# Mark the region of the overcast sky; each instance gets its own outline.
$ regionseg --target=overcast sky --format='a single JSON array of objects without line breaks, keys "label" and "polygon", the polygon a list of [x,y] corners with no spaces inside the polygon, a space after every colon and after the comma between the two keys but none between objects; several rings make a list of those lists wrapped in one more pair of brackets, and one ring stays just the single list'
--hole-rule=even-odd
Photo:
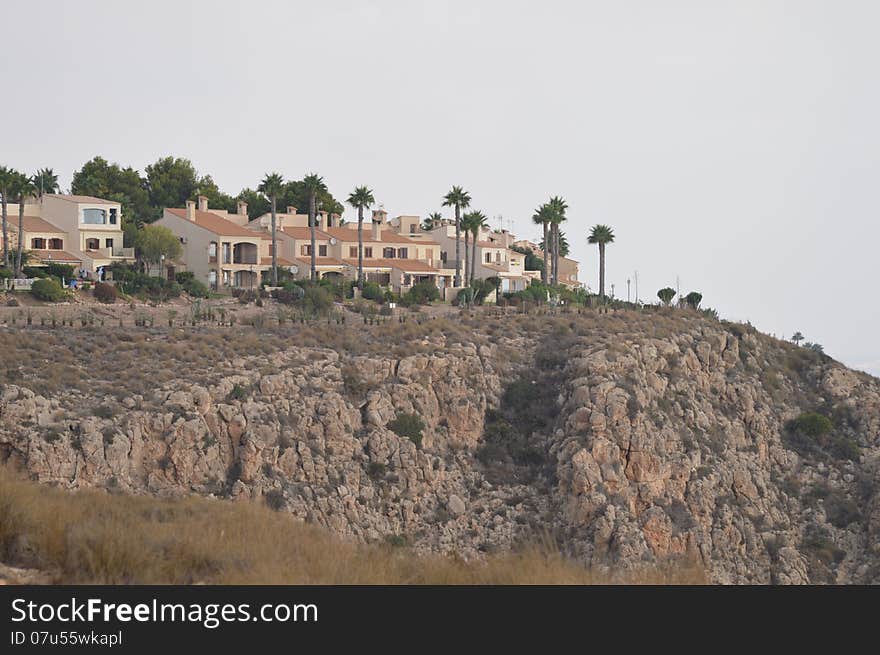
[{"label": "overcast sky", "polygon": [[618,296],[626,296],[626,282],[638,270],[640,298],[653,301],[662,285],[697,291],[725,318],[748,320],[764,331],[789,337],[796,329],[851,366],[880,374],[880,302],[874,297],[878,268],[878,179],[880,175],[880,39],[880,3],[867,1],[710,1],[428,2],[258,2],[30,2],[3,2],[4,46],[0,66],[6,96],[0,108],[0,163],[28,171],[53,166],[66,189],[74,171],[94,155],[141,169],[162,155],[184,156],[233,195],[273,169],[292,179],[316,170],[340,200],[357,184],[369,184],[390,214],[435,212],[451,184],[470,190],[476,209],[511,222],[518,235],[537,237],[529,216],[549,195],[562,194],[571,206],[564,230],[581,265],[581,280],[597,290],[597,256],[585,239],[590,225],[600,222],[613,226],[617,239],[608,249],[607,272]]}]

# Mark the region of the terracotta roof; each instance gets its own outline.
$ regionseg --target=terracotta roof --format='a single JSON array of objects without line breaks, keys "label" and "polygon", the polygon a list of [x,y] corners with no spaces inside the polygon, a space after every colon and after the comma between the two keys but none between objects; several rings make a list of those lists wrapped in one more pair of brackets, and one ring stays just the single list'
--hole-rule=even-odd
[{"label": "terracotta roof", "polygon": [[[364,268],[396,268],[405,272],[421,272],[440,273],[437,269],[429,264],[420,260],[400,259],[364,259]],[[343,261],[357,268],[357,259],[349,259],[347,258]]]},{"label": "terracotta roof", "polygon": [[[311,238],[310,227],[298,227],[292,226],[282,228],[280,231],[289,236],[296,239],[301,239],[310,240]],[[329,240],[331,235],[321,230],[316,228],[315,232],[316,240]]]},{"label": "terracotta roof", "polygon": [[[251,238],[259,238],[260,234],[252,230],[245,228],[214,213],[195,210],[195,224],[215,234],[222,236],[241,236]],[[188,220],[186,216],[186,209],[176,208],[168,208],[166,211],[184,220]]]},{"label": "terracotta roof", "polygon": [[[339,267],[348,265],[344,261],[330,257],[322,257],[318,256],[316,259],[316,267]],[[307,256],[304,256],[295,258],[295,262],[302,265],[308,269],[311,265],[311,259]]]},{"label": "terracotta roof", "polygon": [[119,205],[120,203],[111,200],[103,199],[91,196],[66,194],[46,194],[47,196],[77,203],[104,204],[112,204]]},{"label": "terracotta roof", "polygon": [[55,250],[32,250],[31,253],[43,262],[51,261],[61,263],[82,263],[81,259],[65,251]]},{"label": "terracotta roof", "polygon": [[[23,227],[25,232],[31,232],[54,233],[64,234],[65,232],[41,218],[36,216],[29,216],[27,215],[23,217]],[[8,228],[12,231],[17,232],[18,224],[18,216],[10,216],[8,218]]]},{"label": "terracotta roof", "polygon": [[[372,232],[372,226],[365,223],[363,231],[363,239],[364,243],[395,243],[415,245],[440,245],[438,242],[412,239],[397,233],[393,228],[383,228],[380,232],[380,240],[374,240]],[[333,227],[325,228],[325,232],[343,242],[357,242],[357,233],[356,223],[353,227]]]},{"label": "terracotta roof", "polygon": [[[289,266],[293,264],[291,261],[281,257],[277,257],[277,266]],[[267,257],[262,257],[261,260],[262,265],[272,266],[272,260],[271,256]]]},{"label": "terracotta roof", "polygon": [[509,268],[494,263],[490,263],[480,262],[483,267],[498,271],[507,272]]}]

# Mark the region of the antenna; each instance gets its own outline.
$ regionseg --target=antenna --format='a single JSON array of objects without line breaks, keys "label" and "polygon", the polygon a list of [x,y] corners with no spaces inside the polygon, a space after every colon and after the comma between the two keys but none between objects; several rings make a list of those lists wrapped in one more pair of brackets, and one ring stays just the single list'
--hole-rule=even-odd
[{"label": "antenna", "polygon": [[638,281],[638,272],[637,269],[634,273],[635,285],[635,301],[637,305],[639,302]]}]

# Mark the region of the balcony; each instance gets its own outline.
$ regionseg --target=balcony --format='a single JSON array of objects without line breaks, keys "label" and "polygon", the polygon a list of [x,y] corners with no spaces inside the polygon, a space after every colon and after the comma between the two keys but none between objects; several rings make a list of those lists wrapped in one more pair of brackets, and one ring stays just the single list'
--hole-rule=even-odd
[{"label": "balcony", "polygon": [[93,258],[104,258],[108,259],[117,258],[134,259],[134,248],[117,247],[112,247],[92,249],[87,249],[85,252]]}]

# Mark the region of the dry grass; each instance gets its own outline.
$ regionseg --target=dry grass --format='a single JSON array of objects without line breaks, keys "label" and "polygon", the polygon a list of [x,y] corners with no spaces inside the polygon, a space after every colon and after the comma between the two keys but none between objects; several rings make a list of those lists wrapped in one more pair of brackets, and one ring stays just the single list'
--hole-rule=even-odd
[{"label": "dry grass", "polygon": [[612,582],[667,584],[692,584],[706,581],[698,568],[673,564],[616,575],[594,573],[553,552],[536,548],[517,553],[493,556],[482,562],[466,562],[450,557],[419,557],[407,549],[388,545],[366,546],[343,542],[324,530],[290,520],[287,516],[253,504],[194,498],[172,500],[112,495],[98,491],[65,492],[18,479],[7,469],[0,468],[0,559],[11,565],[46,570],[54,583],[141,584],[188,584],[200,582],[215,584],[599,584]]}]

